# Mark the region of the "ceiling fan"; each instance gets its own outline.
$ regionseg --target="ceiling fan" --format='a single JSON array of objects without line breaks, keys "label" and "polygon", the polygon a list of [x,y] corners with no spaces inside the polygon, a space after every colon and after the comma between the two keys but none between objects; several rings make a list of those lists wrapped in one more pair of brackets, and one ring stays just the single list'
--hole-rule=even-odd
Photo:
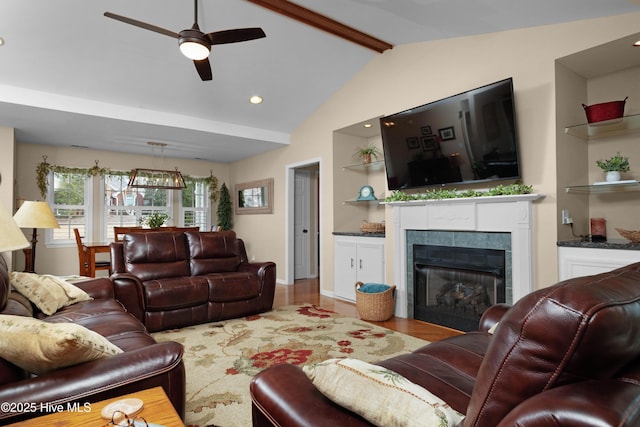
[{"label": "ceiling fan", "polygon": [[183,30],[178,33],[150,24],[140,21],[108,12],[104,12],[104,16],[110,18],[144,29],[152,31],[178,39],[181,52],[188,58],[193,60],[194,64],[199,75],[203,81],[212,80],[212,73],[208,56],[213,45],[225,44],[248,41],[266,37],[264,31],[260,27],[235,29],[212,32],[205,34],[200,29],[198,25],[198,13],[197,0],[194,0],[194,23],[190,29]]}]

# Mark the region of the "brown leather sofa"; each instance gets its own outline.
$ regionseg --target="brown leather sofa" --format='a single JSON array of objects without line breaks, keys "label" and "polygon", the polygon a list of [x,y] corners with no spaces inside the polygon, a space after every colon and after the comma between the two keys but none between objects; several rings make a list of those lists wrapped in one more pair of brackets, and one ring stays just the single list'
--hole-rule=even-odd
[{"label": "brown leather sofa", "polygon": [[271,310],[275,293],[276,267],[273,262],[248,262],[244,243],[233,231],[215,232],[186,232],[172,231],[149,233],[132,233],[124,235],[122,242],[111,243],[112,280],[114,284],[116,298],[152,332],[244,316]]},{"label": "brown leather sofa", "polygon": [[185,400],[185,371],[182,359],[183,349],[181,344],[174,342],[156,342],[137,319],[126,312],[122,305],[114,299],[112,283],[106,278],[93,279],[74,284],[89,294],[94,300],[81,302],[62,308],[52,315],[46,316],[30,303],[10,289],[10,282],[4,258],[0,257],[0,313],[5,315],[32,316],[51,323],[70,322],[78,324],[98,333],[124,351],[120,354],[56,370],[36,376],[30,374],[0,357],[0,402],[14,404],[13,408],[27,408],[21,412],[6,411],[13,406],[0,406],[0,425],[41,415],[30,410],[40,408],[41,402],[55,405],[76,402],[82,407],[86,404],[158,386],[162,386],[177,412],[184,418]]},{"label": "brown leather sofa", "polygon": [[[378,362],[383,366],[404,376],[438,396],[465,416],[462,427],[531,427],[640,426],[640,262],[608,273],[568,280],[527,295],[510,308],[504,305],[492,306],[481,319],[480,330],[429,344],[411,353]],[[298,366],[280,365],[265,370],[254,377],[251,384],[254,426],[371,426],[364,419],[331,402],[318,391]],[[494,334],[488,333],[490,327],[499,321]],[[362,399],[368,398],[364,389]],[[390,411],[394,408],[380,408]]]}]

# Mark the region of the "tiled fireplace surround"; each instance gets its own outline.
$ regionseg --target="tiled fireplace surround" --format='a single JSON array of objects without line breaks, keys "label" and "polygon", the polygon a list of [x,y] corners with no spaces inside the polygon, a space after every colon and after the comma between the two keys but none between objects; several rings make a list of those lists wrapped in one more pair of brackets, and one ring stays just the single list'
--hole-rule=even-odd
[{"label": "tiled fireplace surround", "polygon": [[502,196],[386,203],[393,208],[394,255],[396,294],[395,315],[399,317],[413,317],[413,285],[412,244],[427,244],[501,249],[505,250],[506,262],[507,303],[512,303],[533,290],[533,225],[532,202],[542,196],[535,194]]}]

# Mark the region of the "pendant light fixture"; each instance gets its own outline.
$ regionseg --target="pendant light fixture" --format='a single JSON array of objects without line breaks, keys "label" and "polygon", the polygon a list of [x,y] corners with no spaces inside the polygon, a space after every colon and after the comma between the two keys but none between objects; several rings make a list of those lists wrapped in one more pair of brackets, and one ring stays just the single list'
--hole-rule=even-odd
[{"label": "pendant light fixture", "polygon": [[[183,189],[187,187],[183,176],[176,166],[175,170],[153,169],[136,168],[131,171],[128,187],[135,188],[164,189]],[[155,147],[160,147],[162,151],[162,159],[164,159],[163,150],[167,144],[155,142],[147,142],[152,148],[153,156],[155,153]]]}]

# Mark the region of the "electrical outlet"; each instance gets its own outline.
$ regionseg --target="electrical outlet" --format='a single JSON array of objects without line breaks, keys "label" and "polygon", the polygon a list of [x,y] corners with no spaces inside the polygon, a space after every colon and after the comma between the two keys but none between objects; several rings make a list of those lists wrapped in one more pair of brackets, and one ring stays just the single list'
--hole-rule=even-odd
[{"label": "electrical outlet", "polygon": [[562,210],[562,223],[563,225],[572,224],[573,222],[572,218],[570,217],[569,212],[568,210]]}]

